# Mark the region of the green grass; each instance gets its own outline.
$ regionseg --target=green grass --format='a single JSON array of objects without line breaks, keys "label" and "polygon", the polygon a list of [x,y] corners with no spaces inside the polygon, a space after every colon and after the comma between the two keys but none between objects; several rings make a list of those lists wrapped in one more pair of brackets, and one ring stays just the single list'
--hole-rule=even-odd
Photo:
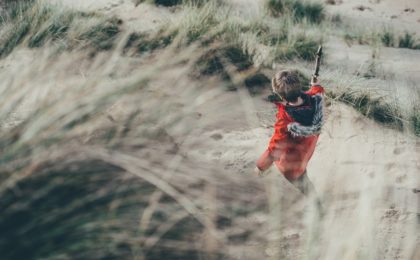
[{"label": "green grass", "polygon": [[398,43],[398,47],[401,48],[413,48],[415,43],[415,39],[414,39],[413,35],[407,32],[406,31],[404,35],[399,37]]},{"label": "green grass", "polygon": [[413,110],[411,117],[412,128],[415,135],[419,136],[420,138],[420,106],[417,105]]},{"label": "green grass", "polygon": [[2,2],[1,18],[0,20],[2,23],[7,19],[14,19],[22,15],[23,11],[30,8],[34,5],[35,1],[36,0],[6,0]]},{"label": "green grass", "polygon": [[417,38],[416,37],[414,33],[405,32],[403,35],[398,38],[398,47],[401,48],[416,49],[420,49],[420,40]]},{"label": "green grass", "polygon": [[344,91],[334,92],[329,92],[329,96],[334,99],[345,103],[353,107],[363,115],[376,121],[382,124],[393,127],[402,131],[404,123],[402,114],[396,105],[392,105],[381,97],[373,97],[371,92],[357,90],[359,91],[348,89]]},{"label": "green grass", "polygon": [[[201,6],[193,5],[183,6],[181,10],[182,14],[180,19],[174,21],[158,30],[158,33],[150,34],[132,34],[127,41],[126,48],[135,48],[138,53],[149,52],[165,47],[175,41],[179,48],[192,44],[198,44],[205,48],[210,48],[202,57],[198,65],[200,71],[205,75],[214,75],[216,71],[222,71],[224,61],[233,62],[234,66],[241,67],[240,62],[234,60],[249,60],[252,64],[271,66],[273,62],[292,60],[296,59],[312,61],[315,53],[321,41],[322,33],[316,37],[304,32],[313,30],[313,26],[301,20],[296,22],[290,13],[280,19],[267,16],[253,18],[248,21],[236,17],[227,6],[221,6],[215,2],[209,2]],[[270,56],[262,60],[258,52],[261,45],[265,46],[270,49]],[[227,78],[224,73],[222,78]],[[207,62],[202,62],[207,59]]]},{"label": "green grass", "polygon": [[307,36],[303,35],[299,35],[292,38],[285,44],[279,44],[274,50],[273,55],[276,61],[285,61],[296,58],[308,61],[312,61],[315,60],[315,54],[321,42],[319,39],[311,38]]},{"label": "green grass", "polygon": [[311,23],[319,23],[323,21],[325,17],[325,13],[323,5],[319,3],[306,2],[298,0],[267,0],[266,5],[268,10],[270,14],[276,17],[287,15],[288,16],[292,16],[296,22],[301,22],[299,21],[305,20]]},{"label": "green grass", "polygon": [[[222,48],[213,48],[209,50],[197,60],[195,71],[199,73],[193,73],[196,77],[209,76],[213,76],[215,75],[220,76],[221,79],[231,82],[231,74],[240,72],[248,69],[253,66],[252,57],[247,53],[239,46],[235,45],[227,45]],[[235,90],[236,86],[232,85],[228,85],[228,90]],[[234,71],[231,71],[233,67]],[[253,86],[249,88],[256,87]]]},{"label": "green grass", "polygon": [[[60,7],[47,4],[35,3],[20,3],[12,6],[7,10],[8,14],[5,16],[5,20],[0,29],[0,56],[4,57],[12,52],[14,48],[20,45],[24,45],[30,48],[42,47],[46,42],[62,42],[67,48],[86,47],[90,47],[96,50],[107,50],[113,47],[114,43],[119,32],[122,21],[116,18],[106,18],[94,13],[89,13],[70,10],[65,10]],[[81,24],[85,24],[85,26],[77,26]]]},{"label": "green grass", "polygon": [[[264,64],[264,66],[271,66],[273,62],[284,61],[296,59],[311,61],[314,59],[314,55],[321,41],[322,33],[315,37],[308,33],[302,33],[308,31],[312,32],[313,28],[309,25],[305,23],[299,24],[295,24],[290,17],[284,17],[281,19],[274,19],[266,16],[254,18],[249,21],[238,20],[228,11],[216,5],[210,3],[201,8],[193,8],[188,10],[186,16],[176,27],[183,38],[186,44],[194,43],[198,41],[201,45],[222,50],[223,51],[209,51],[220,57],[214,59],[214,55],[204,55],[204,58],[209,60],[209,66],[204,66],[203,70],[204,74],[211,74],[215,71],[219,71],[222,66],[219,60],[221,57],[225,57],[227,61],[233,62],[236,67],[241,67],[234,57],[237,55],[237,60],[248,60],[255,64]],[[270,51],[270,55],[263,60],[258,62],[260,46],[266,46]],[[225,53],[226,47],[234,52],[229,51]],[[242,48],[242,52],[238,50]]]},{"label": "green grass", "polygon": [[173,42],[174,37],[176,37],[177,33],[176,31],[168,33],[160,30],[157,34],[151,35],[143,33],[131,33],[125,45],[124,50],[127,51],[134,48],[135,53],[142,53],[151,52],[157,49],[166,47]]},{"label": "green grass", "polygon": [[[323,72],[323,84],[330,87],[326,89],[328,96],[333,100],[342,102],[352,107],[365,116],[385,126],[393,128],[400,131],[407,131],[420,137],[420,119],[419,106],[420,96],[416,87],[415,82],[389,79],[385,78],[379,78],[376,70],[370,71],[369,69],[363,74],[355,75],[351,75],[341,72],[337,72],[333,70],[328,70]],[[307,75],[311,71],[306,71]]]},{"label": "green grass", "polygon": [[364,45],[374,45],[372,46],[381,45],[387,47],[399,48],[416,49],[420,49],[420,39],[416,37],[416,33],[405,32],[402,34],[398,33],[391,29],[387,28],[383,28],[382,30],[374,30],[366,31],[362,29],[357,30],[347,29],[343,35],[344,40],[349,44],[356,43]]},{"label": "green grass", "polygon": [[120,25],[122,24],[122,20],[115,18],[111,18],[107,19],[104,19],[88,28],[87,30],[80,34],[80,36],[77,40],[85,41],[96,50],[107,50],[111,49],[114,45],[116,38],[120,31]]},{"label": "green grass", "polygon": [[395,37],[393,32],[388,30],[386,30],[379,36],[383,45],[387,47],[393,47],[395,43]]},{"label": "green grass", "polygon": [[174,24],[170,25],[171,30],[179,31],[180,35],[182,38],[181,43],[189,45],[193,42],[198,41],[204,44],[207,44],[215,40],[216,37],[219,37],[229,31],[224,28],[228,22],[229,12],[224,10],[215,2],[209,2],[203,6],[189,5],[183,7],[183,17]]},{"label": "green grass", "polygon": [[354,96],[356,95],[347,94],[349,95],[344,95],[339,98],[345,102],[349,102],[359,111],[364,115],[370,118],[372,118],[376,121],[381,123],[394,125],[402,129],[401,113],[395,108],[391,106],[387,103],[380,99],[372,99],[367,95],[360,95]]}]

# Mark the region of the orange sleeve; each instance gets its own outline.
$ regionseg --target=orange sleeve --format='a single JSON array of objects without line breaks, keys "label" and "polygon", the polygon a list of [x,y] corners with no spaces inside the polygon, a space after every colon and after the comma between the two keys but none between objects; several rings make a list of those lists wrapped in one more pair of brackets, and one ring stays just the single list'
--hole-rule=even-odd
[{"label": "orange sleeve", "polygon": [[287,126],[289,122],[283,119],[278,119],[274,126],[275,130],[274,135],[273,133],[273,138],[276,138],[279,142],[279,140],[284,139],[288,137],[288,131]]},{"label": "orange sleeve", "polygon": [[287,125],[286,123],[282,123],[280,124],[276,124],[275,130],[274,133],[271,138],[269,143],[268,150],[272,151],[274,149],[283,141],[288,139],[289,136],[287,130]]},{"label": "orange sleeve", "polygon": [[309,90],[304,93],[308,94],[312,96],[313,95],[320,94],[324,94],[324,88],[320,85],[313,85]]},{"label": "orange sleeve", "polygon": [[283,108],[279,107],[279,111],[277,117],[276,123],[274,125],[274,133],[271,138],[269,145],[269,150],[274,149],[278,143],[278,142],[289,139],[289,135],[287,125],[292,121],[289,117],[285,112]]}]

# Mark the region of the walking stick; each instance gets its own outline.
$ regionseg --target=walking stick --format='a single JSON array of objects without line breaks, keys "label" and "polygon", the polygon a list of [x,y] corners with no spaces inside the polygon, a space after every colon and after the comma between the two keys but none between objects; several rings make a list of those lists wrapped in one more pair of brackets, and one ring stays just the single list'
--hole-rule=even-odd
[{"label": "walking stick", "polygon": [[313,72],[311,83],[317,83],[319,74],[321,60],[322,54],[322,49],[323,51],[322,45],[320,45],[316,54],[316,61],[314,73]]}]

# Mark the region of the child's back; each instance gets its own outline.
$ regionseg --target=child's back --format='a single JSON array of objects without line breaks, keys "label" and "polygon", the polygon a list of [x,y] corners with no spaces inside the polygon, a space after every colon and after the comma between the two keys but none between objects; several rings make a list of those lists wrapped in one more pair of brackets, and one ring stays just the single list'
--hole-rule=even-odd
[{"label": "child's back", "polygon": [[284,101],[275,103],[278,108],[278,112],[276,116],[276,122],[274,126],[275,131],[270,141],[267,149],[257,162],[257,171],[262,172],[268,169],[274,162],[282,174],[292,183],[306,176],[306,167],[314,151],[322,125],[323,117],[323,97],[324,89],[319,85],[313,85],[309,91],[303,92],[296,72],[292,71],[280,71],[272,80],[273,91],[281,97]]}]

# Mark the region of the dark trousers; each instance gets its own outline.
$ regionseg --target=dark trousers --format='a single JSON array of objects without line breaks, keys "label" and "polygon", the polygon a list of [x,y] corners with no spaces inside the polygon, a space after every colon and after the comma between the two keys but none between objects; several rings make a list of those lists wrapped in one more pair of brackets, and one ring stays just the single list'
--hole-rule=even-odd
[{"label": "dark trousers", "polygon": [[294,186],[303,194],[307,197],[309,198],[310,197],[314,199],[315,205],[321,215],[325,214],[324,213],[324,209],[322,205],[321,201],[318,196],[314,187],[314,186],[310,180],[307,175],[307,171],[305,169],[305,171],[298,179],[294,180],[289,180],[290,183]]},{"label": "dark trousers", "polygon": [[305,171],[300,177],[295,180],[289,180],[289,182],[293,185],[306,196],[309,196],[316,195],[316,192],[314,186],[310,180],[307,175],[307,171],[305,169]]}]

